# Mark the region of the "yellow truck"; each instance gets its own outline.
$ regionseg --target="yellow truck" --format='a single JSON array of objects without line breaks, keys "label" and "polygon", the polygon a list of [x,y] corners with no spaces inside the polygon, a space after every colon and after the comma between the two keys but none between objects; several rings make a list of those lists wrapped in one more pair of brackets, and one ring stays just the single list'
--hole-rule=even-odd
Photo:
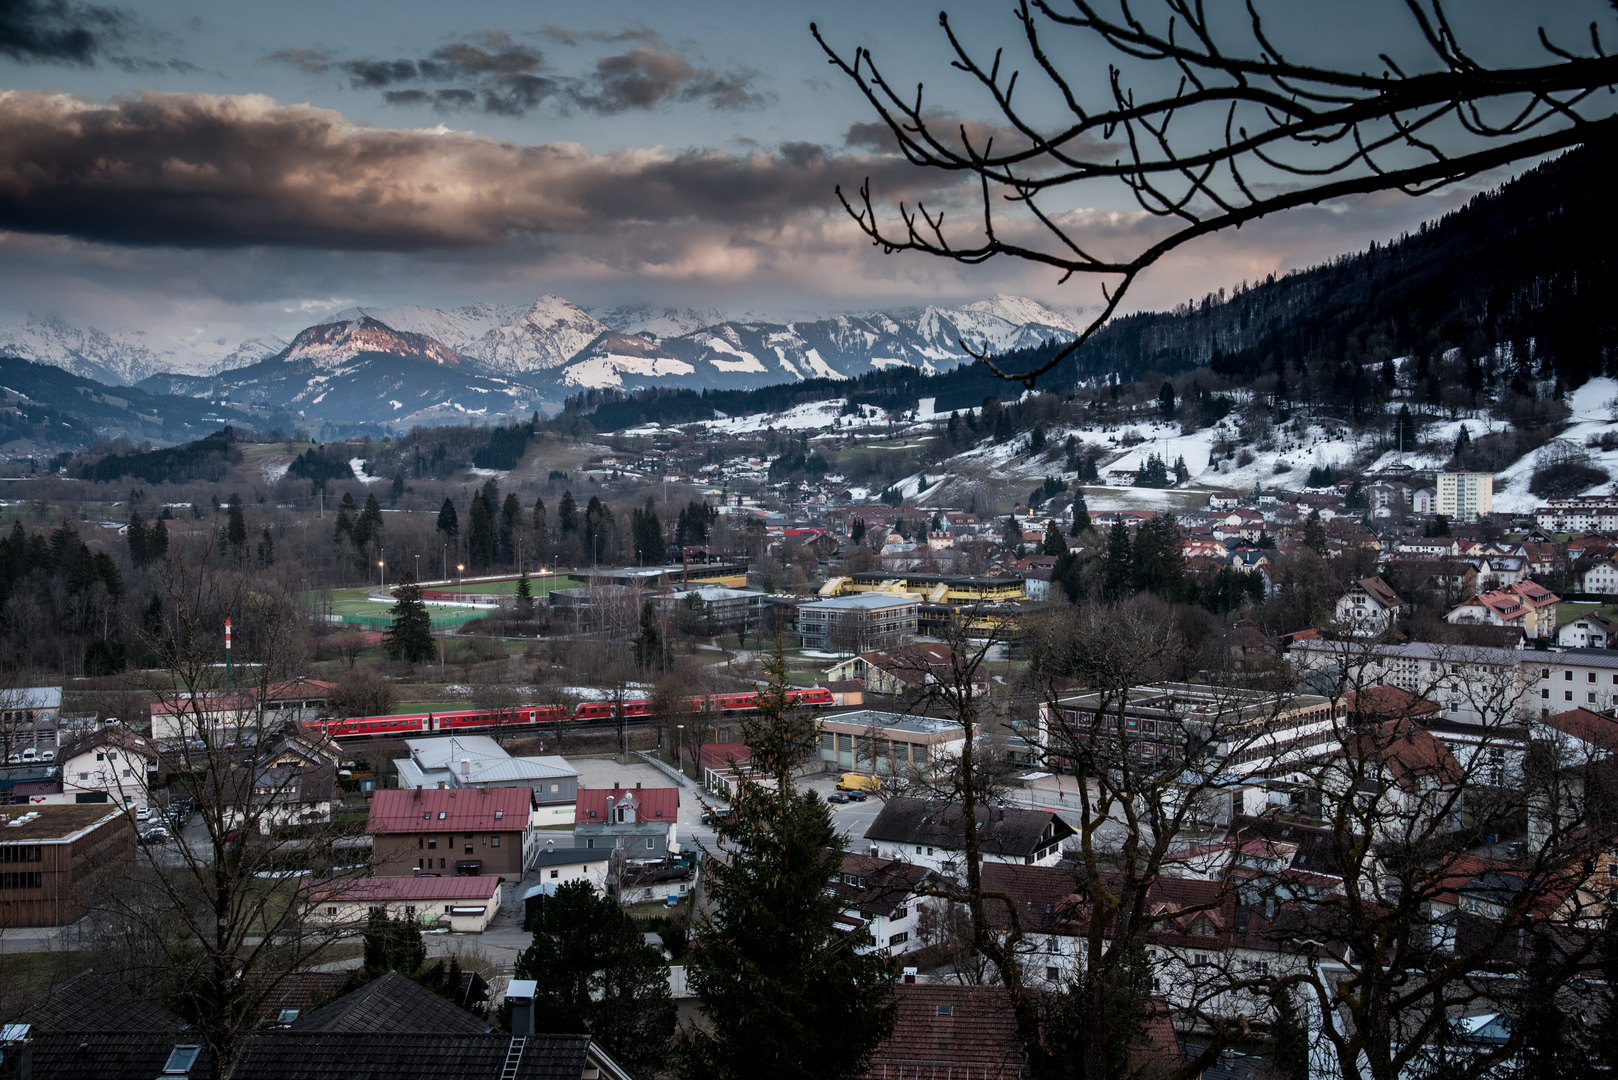
[{"label": "yellow truck", "polygon": [[843,773],[836,784],[836,790],[841,791],[854,791],[875,794],[880,793],[881,785],[879,778],[857,773]]}]

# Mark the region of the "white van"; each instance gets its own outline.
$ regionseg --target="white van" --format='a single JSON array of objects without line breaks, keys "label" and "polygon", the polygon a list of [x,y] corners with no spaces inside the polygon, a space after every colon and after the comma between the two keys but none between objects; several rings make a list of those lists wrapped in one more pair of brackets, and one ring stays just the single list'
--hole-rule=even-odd
[{"label": "white van", "polygon": [[38,751],[33,747],[27,747],[22,751],[21,758],[22,762],[32,762],[38,760]]}]

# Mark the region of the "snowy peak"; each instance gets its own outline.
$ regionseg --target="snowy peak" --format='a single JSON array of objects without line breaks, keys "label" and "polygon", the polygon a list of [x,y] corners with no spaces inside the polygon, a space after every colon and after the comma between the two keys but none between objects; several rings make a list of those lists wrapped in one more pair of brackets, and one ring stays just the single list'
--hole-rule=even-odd
[{"label": "snowy peak", "polygon": [[363,354],[380,354],[425,362],[447,367],[459,366],[461,357],[446,345],[420,334],[400,331],[362,314],[354,320],[327,323],[311,327],[299,333],[279,358],[289,363],[310,362],[322,367],[337,367]]},{"label": "snowy peak", "polygon": [[58,367],[80,376],[111,384],[132,384],[153,374],[164,372],[204,375],[257,362],[286,348],[286,343],[273,335],[234,343],[226,338],[196,341],[162,338],[140,330],[118,329],[109,334],[92,326],[76,326],[60,318],[29,317],[23,321],[0,324],[0,354]]},{"label": "snowy peak", "polygon": [[590,312],[607,326],[620,333],[648,335],[656,339],[683,336],[726,321],[727,316],[716,308],[706,310],[666,308],[658,309],[648,305],[628,305],[606,309],[595,310]]},{"label": "snowy peak", "polygon": [[973,302],[962,306],[959,310],[993,316],[1018,326],[1037,325],[1063,330],[1077,335],[1082,328],[1072,319],[1028,298],[999,294],[987,300]]},{"label": "snowy peak", "polygon": [[540,297],[516,322],[493,328],[466,351],[466,355],[477,360],[485,370],[507,374],[525,374],[560,367],[611,328],[568,301],[550,294]]},{"label": "snowy peak", "polygon": [[515,322],[522,317],[524,309],[517,306],[479,302],[449,311],[413,305],[401,305],[389,308],[351,308],[333,315],[329,322],[349,322],[362,318],[369,318],[395,330],[429,337],[460,353],[468,353],[478,341],[495,328]]}]

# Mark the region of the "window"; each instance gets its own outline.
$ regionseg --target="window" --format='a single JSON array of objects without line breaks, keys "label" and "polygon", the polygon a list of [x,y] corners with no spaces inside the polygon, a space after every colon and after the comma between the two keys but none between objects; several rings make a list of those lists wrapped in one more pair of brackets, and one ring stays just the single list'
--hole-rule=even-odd
[{"label": "window", "polygon": [[549,788],[550,792],[555,793],[559,793],[560,789],[560,783],[552,783]]},{"label": "window", "polygon": [[1572,681],[1573,677],[1573,672],[1570,670],[1564,672],[1564,677],[1565,681]]},{"label": "window", "polygon": [[890,948],[896,946],[901,945],[907,942],[909,936],[907,932],[902,932],[890,936],[888,940],[888,944]]},{"label": "window", "polygon": [[42,888],[42,872],[8,872],[0,873],[0,889]]},{"label": "window", "polygon": [[81,781],[89,781],[89,772],[80,772],[78,775],[78,779]]},{"label": "window", "polygon": [[328,906],[325,910],[325,914],[330,917],[335,917],[339,911],[336,906]]},{"label": "window", "polygon": [[464,854],[469,855],[474,854],[475,849],[473,843],[466,843],[464,846]]},{"label": "window", "polygon": [[448,915],[453,913],[453,904],[446,904],[444,907],[444,914]]},{"label": "window", "polygon": [[437,837],[428,837],[426,841],[427,849],[432,850],[437,848]]},{"label": "window", "polygon": [[1542,698],[1548,699],[1549,695],[1548,689],[1542,689],[1541,692]]},{"label": "window", "polygon": [[1573,692],[1569,690],[1570,691],[1566,691],[1564,696],[1566,701],[1573,701]]},{"label": "window", "polygon": [[418,849],[422,849],[424,846],[424,838],[418,836]]},{"label": "window", "polygon": [[127,768],[122,770],[122,776],[125,778],[131,778],[133,774],[130,769]]},{"label": "window", "polygon": [[645,845],[647,849],[655,849],[655,838],[651,837],[647,837]]},{"label": "window", "polygon": [[1596,673],[1592,671],[1588,673],[1587,681],[1591,683],[1596,683],[1597,679]]},{"label": "window", "polygon": [[934,848],[928,847],[926,850],[926,854],[930,856],[934,854]]},{"label": "window", "polygon": [[1596,693],[1592,691],[1587,693],[1587,702],[1591,704],[1596,703]]},{"label": "window", "polygon": [[195,1044],[183,1044],[174,1046],[162,1069],[161,1075],[168,1076],[183,1076],[187,1075],[201,1053],[202,1046]]},{"label": "window", "polygon": [[554,869],[550,871],[549,877],[554,880],[559,878],[559,871]]},{"label": "window", "polygon": [[500,847],[501,838],[497,835],[491,837],[490,843],[492,847],[496,848]]},{"label": "window", "polygon": [[1046,979],[1050,981],[1057,981],[1060,977],[1060,972],[1058,967],[1054,966],[1045,966],[1045,973]]},{"label": "window", "polygon": [[1548,679],[1550,675],[1550,672],[1548,668],[1542,669],[1541,679]]},{"label": "window", "polygon": [[106,754],[103,752],[98,752],[96,755],[96,761],[100,762],[106,760]]},{"label": "window", "polygon": [[908,917],[908,907],[902,905],[895,909],[891,916],[892,920],[900,920]]}]

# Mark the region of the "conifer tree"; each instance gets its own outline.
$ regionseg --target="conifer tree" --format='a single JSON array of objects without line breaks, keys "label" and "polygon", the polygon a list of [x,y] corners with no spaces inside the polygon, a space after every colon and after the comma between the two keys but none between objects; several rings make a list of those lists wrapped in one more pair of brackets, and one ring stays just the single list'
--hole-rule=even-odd
[{"label": "conifer tree", "polygon": [[588,881],[569,881],[541,903],[530,947],[518,956],[514,966],[515,977],[537,979],[539,998],[534,1002],[536,1033],[589,1033],[611,1057],[636,1077],[657,1071],[667,1058],[668,1044],[675,1031],[676,1009],[670,994],[666,967],[658,950],[646,943],[639,927],[613,897],[598,896]]},{"label": "conifer tree", "polygon": [[1069,535],[1076,538],[1092,528],[1092,524],[1087,507],[1087,503],[1082,488],[1076,487],[1072,507],[1072,523]]},{"label": "conifer tree", "polygon": [[518,617],[522,619],[532,618],[533,608],[533,599],[530,579],[525,567],[519,570],[516,595],[517,596],[516,607]]},{"label": "conifer tree", "polygon": [[334,542],[340,542],[345,539],[352,540],[355,525],[358,514],[358,507],[354,500],[351,492],[345,492],[339,506],[334,527]]},{"label": "conifer tree", "polygon": [[1322,522],[1318,511],[1313,511],[1305,521],[1303,539],[1304,545],[1312,549],[1318,554],[1325,554],[1327,542]]},{"label": "conifer tree", "polygon": [[430,660],[432,656],[431,617],[421,596],[421,589],[413,574],[407,571],[403,581],[392,593],[396,599],[391,627],[386,636],[385,648],[390,658],[414,664]]},{"label": "conifer tree", "polygon": [[126,535],[127,542],[132,564],[137,567],[144,565],[149,557],[149,541],[147,528],[137,508],[132,509]]},{"label": "conifer tree", "polygon": [[147,534],[146,547],[148,560],[160,561],[166,558],[169,544],[169,533],[164,520],[160,518],[153,523]]},{"label": "conifer tree", "polygon": [[451,499],[447,495],[441,506],[437,520],[437,529],[445,538],[448,542],[453,543],[457,540],[459,530],[458,515]]},{"label": "conifer tree", "polygon": [[768,782],[743,777],[731,813],[716,828],[725,858],[706,858],[704,868],[714,908],[697,930],[688,955],[687,977],[710,1027],[688,1029],[682,1037],[681,1074],[691,1078],[734,1080],[763,1076],[776,1080],[838,1080],[859,1075],[874,1048],[891,1032],[895,1018],[890,989],[895,974],[882,953],[858,954],[854,937],[835,928],[840,905],[825,885],[841,868],[847,840],[833,827],[828,807],[815,792],[797,789],[793,777],[815,748],[817,733],[813,718],[789,706],[785,658],[779,647],[767,665],[768,681],[756,713],[740,720],[752,767]]},{"label": "conifer tree", "polygon": [[516,558],[516,540],[522,517],[522,510],[520,501],[514,493],[507,493],[502,506],[499,533],[499,558],[504,563],[514,562]]},{"label": "conifer tree", "polygon": [[482,491],[473,496],[468,515],[469,519],[467,552],[469,564],[475,569],[485,569],[493,565],[496,554],[496,534],[493,508]]},{"label": "conifer tree", "polygon": [[242,500],[239,494],[233,492],[228,501],[228,515],[226,532],[222,538],[221,549],[222,554],[228,545],[229,552],[239,561],[245,557],[247,546],[247,535]]},{"label": "conifer tree", "polygon": [[1132,543],[1127,527],[1121,518],[1114,522],[1108,535],[1103,572],[1102,589],[1107,599],[1116,600],[1127,596],[1131,589]]},{"label": "conifer tree", "polygon": [[563,538],[578,531],[579,525],[577,506],[571,491],[565,490],[558,504],[558,533]]},{"label": "conifer tree", "polygon": [[1048,556],[1059,556],[1068,552],[1068,547],[1056,522],[1052,520],[1047,523],[1044,537],[1041,547],[1041,554]]},{"label": "conifer tree", "polygon": [[635,561],[642,566],[658,566],[666,560],[660,520],[656,513],[654,500],[648,497],[644,510],[632,510],[631,534]]},{"label": "conifer tree", "polygon": [[542,545],[546,543],[548,535],[548,516],[542,497],[536,497],[532,512],[532,530],[537,544]]}]

